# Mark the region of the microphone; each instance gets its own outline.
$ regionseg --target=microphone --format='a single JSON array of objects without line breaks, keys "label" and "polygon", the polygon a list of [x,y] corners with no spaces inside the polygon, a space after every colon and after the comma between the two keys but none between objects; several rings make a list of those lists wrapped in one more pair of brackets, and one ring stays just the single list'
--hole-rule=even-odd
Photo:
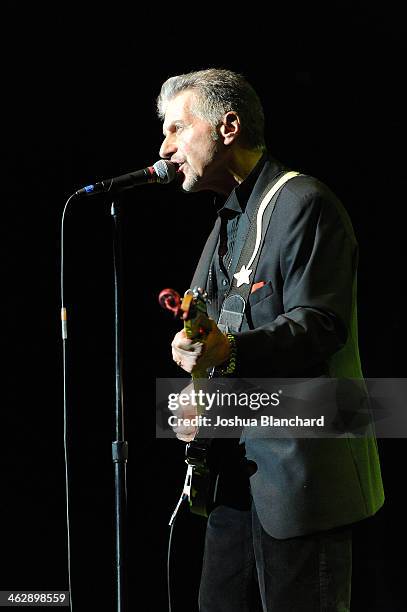
[{"label": "microphone", "polygon": [[152,166],[139,170],[108,179],[84,187],[76,191],[75,195],[79,196],[86,195],[91,195],[105,192],[114,193],[118,193],[124,190],[132,188],[142,184],[157,183],[166,184],[171,182],[176,178],[177,172],[177,165],[167,160],[159,160]]}]

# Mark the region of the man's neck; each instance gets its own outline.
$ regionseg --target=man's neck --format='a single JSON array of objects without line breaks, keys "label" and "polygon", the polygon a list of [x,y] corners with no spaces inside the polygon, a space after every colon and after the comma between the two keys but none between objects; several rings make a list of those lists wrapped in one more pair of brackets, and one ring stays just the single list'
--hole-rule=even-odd
[{"label": "man's neck", "polygon": [[236,146],[234,149],[229,151],[223,161],[224,167],[217,183],[212,188],[216,193],[227,196],[246,179],[263,155],[265,151],[257,149],[253,150],[246,149]]},{"label": "man's neck", "polygon": [[237,184],[242,183],[247,177],[256,165],[264,153],[264,150],[251,150],[238,148],[235,150],[228,169]]}]

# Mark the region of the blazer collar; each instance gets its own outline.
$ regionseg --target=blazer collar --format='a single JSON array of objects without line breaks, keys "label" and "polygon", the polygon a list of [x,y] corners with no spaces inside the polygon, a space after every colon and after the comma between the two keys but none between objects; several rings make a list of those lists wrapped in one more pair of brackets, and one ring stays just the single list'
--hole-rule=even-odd
[{"label": "blazer collar", "polygon": [[249,197],[245,211],[248,217],[251,218],[259,202],[270,187],[270,184],[280,175],[287,172],[288,168],[282,163],[268,155],[267,156],[265,162]]}]

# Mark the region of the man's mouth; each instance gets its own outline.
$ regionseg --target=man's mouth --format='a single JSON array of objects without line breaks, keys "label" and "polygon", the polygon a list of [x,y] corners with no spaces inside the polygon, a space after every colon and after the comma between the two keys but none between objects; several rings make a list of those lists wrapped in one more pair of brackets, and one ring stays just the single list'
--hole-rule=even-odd
[{"label": "man's mouth", "polygon": [[182,172],[183,172],[183,167],[186,162],[181,162],[173,161],[173,163],[177,165],[177,173]]}]

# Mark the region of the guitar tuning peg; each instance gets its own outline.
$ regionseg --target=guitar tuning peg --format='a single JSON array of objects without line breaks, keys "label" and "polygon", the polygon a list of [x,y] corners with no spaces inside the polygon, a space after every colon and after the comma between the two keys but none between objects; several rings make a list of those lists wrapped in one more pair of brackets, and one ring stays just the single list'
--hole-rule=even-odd
[{"label": "guitar tuning peg", "polygon": [[174,316],[178,316],[180,309],[181,302],[181,298],[179,294],[174,290],[170,288],[166,288],[160,292],[158,297],[159,303],[163,308],[172,311],[174,314]]}]

